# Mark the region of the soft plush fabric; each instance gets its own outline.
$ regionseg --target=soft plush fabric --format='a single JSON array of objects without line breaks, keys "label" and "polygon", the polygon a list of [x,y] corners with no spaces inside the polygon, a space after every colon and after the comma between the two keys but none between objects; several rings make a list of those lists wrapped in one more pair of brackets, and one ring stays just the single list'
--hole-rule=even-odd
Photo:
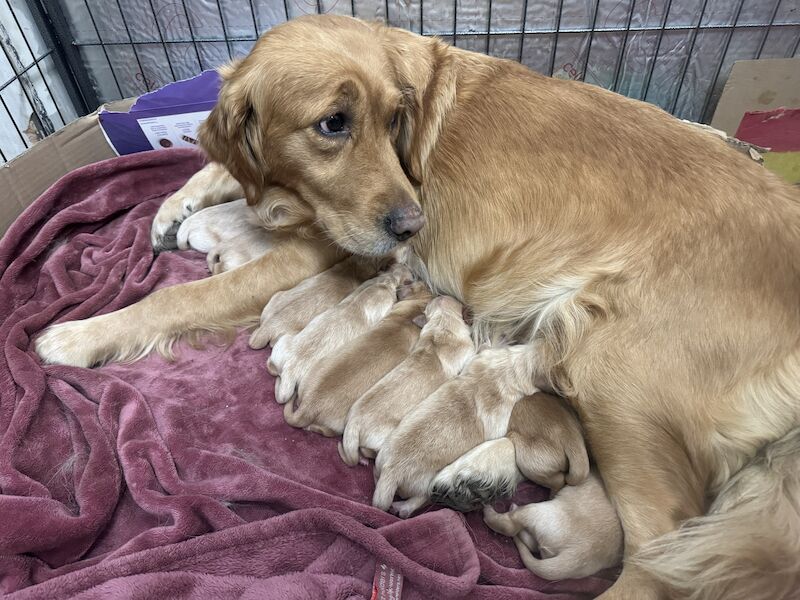
[{"label": "soft plush fabric", "polygon": [[[369,506],[374,481],[369,466],[348,468],[338,458],[335,440],[287,427],[273,398],[273,381],[264,367],[268,352],[249,350],[245,331],[230,345],[197,349],[181,346],[175,363],[154,355],[132,364],[89,369],[43,365],[33,351],[32,338],[50,323],[105,313],[135,302],[157,288],[208,276],[203,255],[191,251],[163,253],[154,259],[149,242],[150,222],[160,203],[202,165],[202,158],[192,151],[174,150],[144,153],[95,164],[75,172],[58,182],[23,214],[0,242],[0,547],[0,591],[21,598],[370,598],[376,566],[382,564],[404,575],[403,598],[589,598],[609,587],[609,580],[597,577],[578,581],[544,582],[522,568],[512,541],[487,530],[478,513],[464,516],[446,509],[432,509],[405,522]],[[544,499],[544,491],[529,485],[526,499]]]}]

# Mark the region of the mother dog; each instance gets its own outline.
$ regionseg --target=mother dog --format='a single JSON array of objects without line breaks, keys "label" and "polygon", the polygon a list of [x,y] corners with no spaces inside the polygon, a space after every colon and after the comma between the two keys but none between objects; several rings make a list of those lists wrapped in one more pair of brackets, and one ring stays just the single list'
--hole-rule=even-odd
[{"label": "mother dog", "polygon": [[715,137],[687,125],[652,106],[592,86],[540,76],[515,63],[475,54],[403,31],[343,17],[323,16],[298,19],[265,33],[247,58],[226,70],[219,102],[202,129],[202,143],[214,162],[162,206],[153,228],[155,246],[166,246],[177,222],[193,211],[243,194],[275,232],[275,248],[262,258],[210,279],[165,289],[115,313],[50,328],[36,343],[45,361],[86,366],[166,348],[181,334],[247,322],[256,316],[272,294],[326,268],[347,253],[382,256],[408,237],[436,289],[467,302],[480,332],[531,342],[530,376],[567,396],[575,408],[624,528],[626,562],[621,576],[604,598],[775,599],[798,593],[800,562],[800,209],[796,191]]}]

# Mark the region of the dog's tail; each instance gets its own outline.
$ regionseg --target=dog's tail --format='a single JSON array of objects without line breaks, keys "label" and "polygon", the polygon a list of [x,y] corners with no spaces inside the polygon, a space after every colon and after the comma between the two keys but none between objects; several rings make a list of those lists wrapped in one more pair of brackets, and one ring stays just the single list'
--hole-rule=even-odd
[{"label": "dog's tail", "polygon": [[339,449],[340,456],[344,463],[350,466],[354,466],[358,464],[359,460],[360,432],[360,424],[354,419],[348,421],[345,427]]},{"label": "dog's tail", "polygon": [[383,510],[388,510],[391,506],[399,483],[393,475],[393,469],[383,470],[377,480],[375,490],[373,496],[372,505]]},{"label": "dog's tail", "polygon": [[707,515],[691,519],[679,529],[648,544],[632,560],[691,600],[784,600],[800,598],[800,428],[796,428],[780,439],[768,445],[725,485]]}]

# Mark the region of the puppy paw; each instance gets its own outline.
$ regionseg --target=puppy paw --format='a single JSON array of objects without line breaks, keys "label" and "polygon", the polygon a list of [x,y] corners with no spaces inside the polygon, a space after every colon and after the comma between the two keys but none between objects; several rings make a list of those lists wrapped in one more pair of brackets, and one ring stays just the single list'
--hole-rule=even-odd
[{"label": "puppy paw", "polygon": [[500,498],[512,495],[522,478],[516,467],[513,443],[506,438],[486,442],[473,449],[440,471],[434,479],[431,488],[431,499],[434,503],[441,504],[463,512],[468,512],[484,505],[490,504]]},{"label": "puppy paw", "polygon": [[420,508],[426,504],[427,500],[423,497],[416,497],[405,500],[393,502],[390,508],[390,512],[404,519],[409,517]]}]

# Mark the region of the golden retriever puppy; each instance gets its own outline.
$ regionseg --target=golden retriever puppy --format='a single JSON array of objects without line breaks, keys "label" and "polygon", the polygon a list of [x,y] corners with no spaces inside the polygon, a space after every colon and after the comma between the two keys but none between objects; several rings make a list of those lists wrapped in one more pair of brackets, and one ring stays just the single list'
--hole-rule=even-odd
[{"label": "golden retriever puppy", "polygon": [[433,299],[425,309],[423,326],[419,338],[410,355],[381,379],[357,400],[348,413],[339,452],[344,462],[352,467],[358,463],[360,450],[366,456],[373,459],[376,453],[405,416],[441,385],[461,372],[464,366],[475,354],[475,346],[471,337],[471,333],[462,316],[463,305],[449,296],[440,296]]},{"label": "golden retriever puppy", "polygon": [[213,276],[239,267],[266,254],[273,248],[271,235],[263,229],[249,229],[232,238],[223,240],[213,246],[207,255],[207,267]]},{"label": "golden retriever puppy", "polygon": [[348,412],[355,401],[387,373],[399,364],[409,353],[420,336],[420,327],[413,321],[422,314],[431,297],[430,292],[423,282],[416,282],[398,289],[398,301],[381,321],[373,328],[341,347],[335,355],[328,354],[318,358],[310,368],[307,376],[299,383],[296,400],[285,404],[284,416],[287,423],[295,427],[304,428],[331,437],[342,433]]},{"label": "golden retriever puppy", "polygon": [[[377,454],[375,465],[377,480],[372,504],[386,511],[391,507],[402,517],[406,517],[428,502],[432,482],[438,472],[457,458],[484,441],[505,436],[513,405],[524,396],[534,393],[536,389],[526,373],[530,350],[525,345],[485,350],[476,355],[459,376],[445,383],[421,403],[403,419]],[[396,492],[407,500],[392,504]]]},{"label": "golden retriever puppy", "polygon": [[494,531],[513,538],[525,566],[537,576],[550,580],[572,579],[590,576],[603,569],[617,566],[622,560],[623,540],[622,528],[617,514],[606,493],[602,482],[596,471],[592,471],[584,481],[578,484],[565,486],[547,501],[518,506],[513,504],[507,513],[498,513],[490,506],[484,507],[484,521]]},{"label": "golden retriever puppy", "polygon": [[586,479],[590,469],[589,458],[580,424],[575,415],[563,400],[549,394],[539,392],[519,400],[512,409],[505,437],[489,440],[474,448],[440,471],[434,479],[431,490],[431,497],[434,502],[447,505],[461,511],[468,511],[493,501],[500,495],[511,495],[520,481],[527,479],[556,492],[566,485],[578,485]]},{"label": "golden retriever puppy", "polygon": [[[284,228],[272,251],[233,270],[202,281],[161,289],[134,305],[86,320],[52,325],[35,342],[43,361],[84,367],[166,349],[184,333],[253,322],[272,295],[332,266],[346,254],[381,256],[405,241],[413,246],[434,292],[457,297],[473,310],[475,335],[510,339],[536,347],[529,376],[552,387],[574,407],[625,532],[625,562],[621,576],[603,598],[647,600],[680,594],[705,600],[773,600],[787,597],[800,587],[800,491],[793,478],[800,467],[800,449],[791,447],[791,463],[760,460],[786,446],[780,441],[800,429],[800,209],[798,191],[720,139],[655,107],[585,83],[544,77],[519,64],[453,47],[435,38],[342,16],[322,15],[297,18],[265,33],[246,58],[224,69],[219,100],[198,134],[202,146],[241,187],[192,202],[183,190],[165,203],[153,245],[162,249],[183,209],[243,197],[256,206],[273,185],[297,193],[280,211]],[[755,491],[757,501],[736,494],[741,488]]]},{"label": "golden retriever puppy", "polygon": [[377,275],[377,266],[374,261],[353,257],[349,257],[324,272],[309,278],[289,290],[278,292],[271,298],[262,311],[259,325],[250,336],[249,344],[252,349],[260,349],[274,344],[284,335],[297,333],[306,327],[311,320],[328,309],[334,306],[351,293],[366,280]]},{"label": "golden retriever puppy", "polygon": [[177,231],[177,245],[179,249],[192,249],[208,254],[214,246],[225,240],[229,240],[249,231],[255,230],[267,238],[268,233],[260,223],[254,210],[247,203],[243,197],[237,200],[209,207],[195,212],[183,221]]},{"label": "golden retriever puppy", "polygon": [[268,371],[277,377],[275,393],[276,402],[283,404],[293,399],[298,385],[307,374],[314,363],[368,330],[387,314],[397,300],[397,288],[412,281],[412,274],[404,264],[394,264],[388,271],[364,283],[341,302],[314,318],[305,329],[295,335],[285,335],[277,342],[267,363]]}]

